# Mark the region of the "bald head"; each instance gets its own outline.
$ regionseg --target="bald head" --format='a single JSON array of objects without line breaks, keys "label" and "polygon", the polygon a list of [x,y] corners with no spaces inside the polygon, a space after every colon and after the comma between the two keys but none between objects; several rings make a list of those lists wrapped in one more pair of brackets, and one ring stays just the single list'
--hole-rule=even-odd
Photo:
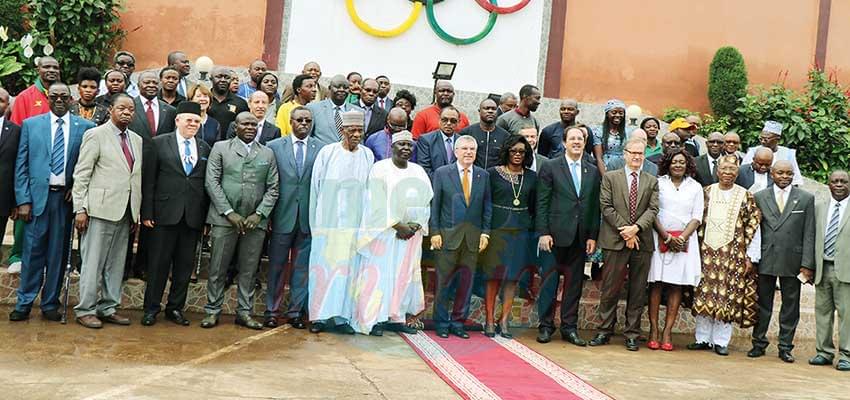
[{"label": "bald head", "polygon": [[389,112],[387,116],[387,129],[391,132],[395,133],[404,130],[407,126],[407,122],[408,118],[405,110],[399,107],[393,107]]},{"label": "bald head", "polygon": [[760,174],[765,174],[770,172],[773,161],[773,152],[769,148],[761,147],[755,152],[753,159],[752,166],[754,171]]},{"label": "bald head", "polygon": [[576,100],[571,98],[561,100],[559,108],[559,115],[563,124],[568,125],[576,125],[576,118],[579,113],[578,104]]}]

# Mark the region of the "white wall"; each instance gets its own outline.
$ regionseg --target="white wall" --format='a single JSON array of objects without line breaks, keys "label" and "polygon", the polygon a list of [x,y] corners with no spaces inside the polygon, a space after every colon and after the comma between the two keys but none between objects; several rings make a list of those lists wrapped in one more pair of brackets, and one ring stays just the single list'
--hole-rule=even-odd
[{"label": "white wall", "polygon": [[[325,77],[357,70],[366,77],[385,74],[394,82],[423,87],[434,85],[431,76],[437,61],[458,62],[452,82],[456,88],[487,93],[516,92],[525,83],[540,84],[537,80],[544,7],[544,0],[532,0],[524,9],[512,14],[500,15],[491,33],[475,45],[455,46],[437,37],[428,23],[425,8],[411,29],[399,36],[388,38],[374,37],[360,30],[349,17],[343,0],[291,0],[291,7],[286,48],[285,73],[299,73],[305,61],[314,60],[320,63]],[[445,31],[457,37],[468,37],[477,34],[485,25],[488,15],[474,0],[448,0],[435,5],[436,18]],[[381,29],[393,28],[406,19],[413,5],[409,0],[354,0],[359,16],[374,27]],[[500,7],[516,4],[520,0],[499,0]]]}]

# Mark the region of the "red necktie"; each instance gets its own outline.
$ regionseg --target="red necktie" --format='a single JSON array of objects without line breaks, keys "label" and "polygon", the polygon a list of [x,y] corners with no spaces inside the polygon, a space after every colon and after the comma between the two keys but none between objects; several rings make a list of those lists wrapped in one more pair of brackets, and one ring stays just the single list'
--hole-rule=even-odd
[{"label": "red necktie", "polygon": [[130,150],[127,139],[127,132],[121,132],[120,134],[122,150],[127,161],[130,171],[133,171],[134,159]]},{"label": "red necktie", "polygon": [[630,186],[629,195],[629,206],[630,222],[633,223],[636,221],[636,215],[638,184],[638,179],[637,172],[631,172],[631,176],[632,178]]},{"label": "red necktie", "polygon": [[155,136],[156,134],[156,128],[155,117],[152,108],[152,102],[151,100],[147,100],[146,118],[147,118],[151,131],[151,137]]}]

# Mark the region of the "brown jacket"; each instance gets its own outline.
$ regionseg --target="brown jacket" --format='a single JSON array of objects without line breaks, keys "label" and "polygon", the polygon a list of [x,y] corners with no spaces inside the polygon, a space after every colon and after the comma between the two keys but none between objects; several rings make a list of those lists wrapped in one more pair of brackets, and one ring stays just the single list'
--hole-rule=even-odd
[{"label": "brown jacket", "polygon": [[[601,212],[603,219],[599,234],[598,243],[599,247],[606,250],[623,250],[626,242],[620,236],[618,227],[630,225],[628,201],[629,195],[629,189],[626,177],[626,169],[618,169],[606,173],[603,177],[601,185],[600,198]],[[654,239],[652,233],[653,225],[659,210],[658,186],[657,179],[653,176],[645,172],[640,172],[639,179],[637,201],[636,224],[640,230],[638,234],[640,251],[649,252],[654,251]]]}]

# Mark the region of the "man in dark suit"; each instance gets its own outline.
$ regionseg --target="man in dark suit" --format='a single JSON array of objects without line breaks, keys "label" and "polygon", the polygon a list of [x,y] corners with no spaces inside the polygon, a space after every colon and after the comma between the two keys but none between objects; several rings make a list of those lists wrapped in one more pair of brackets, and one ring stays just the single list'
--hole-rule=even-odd
[{"label": "man in dark suit", "polygon": [[[431,247],[436,251],[437,276],[436,293],[434,304],[434,318],[437,336],[447,338],[450,333],[465,339],[469,338],[463,327],[464,321],[468,318],[473,279],[479,253],[485,250],[488,244],[492,212],[491,193],[488,172],[474,165],[477,142],[470,136],[462,136],[457,139],[454,152],[458,162],[442,166],[433,173],[432,181],[434,194],[431,204],[431,217],[429,222]],[[457,120],[457,112],[444,112],[443,115]],[[454,288],[453,312],[447,309]]]},{"label": "man in dark suit", "polygon": [[153,325],[160,310],[160,303],[170,274],[171,284],[165,311],[165,318],[179,325],[190,325],[182,312],[185,305],[189,282],[194,265],[195,250],[203,229],[208,205],[208,199],[204,189],[206,165],[211,148],[205,141],[194,138],[200,126],[200,107],[197,103],[185,101],[177,105],[176,132],[159,135],[152,140],[153,149],[149,152],[150,158],[145,160],[143,180],[143,195],[141,215],[143,225],[152,230],[149,243],[151,261],[147,266],[147,283],[144,300],[144,313],[141,323],[146,326]]},{"label": "man in dark suit", "polygon": [[807,283],[813,280],[815,265],[814,253],[815,243],[815,203],[813,195],[791,185],[794,175],[793,165],[788,161],[779,159],[772,169],[774,185],[755,194],[755,200],[762,213],[761,228],[761,258],[758,264],[758,299],[759,311],[758,320],[753,330],[753,347],[748,353],[748,357],[762,357],[769,342],[766,336],[773,309],[773,303],[777,279],[779,279],[781,290],[781,308],[779,318],[779,358],[788,363],[794,363],[794,358],[791,353],[796,327],[799,321],[801,280],[799,274]]},{"label": "man in dark suit", "polygon": [[655,246],[652,231],[655,219],[659,211],[658,186],[657,179],[650,174],[642,171],[646,142],[641,139],[629,139],[623,149],[627,167],[607,172],[603,177],[600,192],[600,202],[603,221],[599,235],[599,245],[604,251],[604,267],[602,271],[601,295],[598,312],[601,322],[595,337],[588,343],[592,346],[608,344],[614,332],[617,304],[624,285],[624,278],[628,276],[625,338],[625,345],[628,351],[637,351],[641,317],[646,301],[646,289],[651,257]]},{"label": "man in dark suit", "polygon": [[707,144],[707,153],[696,158],[696,180],[704,187],[718,182],[717,172],[717,167],[718,161],[722,154],[724,146],[724,142],[723,135],[718,132],[714,132],[708,135]]},{"label": "man in dark suit", "polygon": [[[543,163],[549,159],[537,151],[538,142],[539,136],[536,128],[530,125],[520,129],[518,134],[524,137],[534,151],[534,160],[532,164],[529,168],[536,172],[541,168]],[[565,152],[560,150],[560,154],[556,157],[563,157]]]},{"label": "man in dark suit", "polygon": [[595,251],[600,219],[599,199],[600,181],[598,170],[583,159],[586,138],[581,128],[567,128],[565,144],[565,155],[543,163],[538,173],[536,230],[540,237],[537,245],[541,251],[554,252],[556,263],[551,269],[541,272],[541,285],[537,308],[540,318],[538,342],[548,343],[555,329],[554,320],[557,289],[562,275],[565,282],[560,318],[561,322],[560,332],[562,339],[578,346],[585,346],[587,342],[578,335],[578,308],[581,294],[585,256]]},{"label": "man in dark suit", "polygon": [[41,289],[42,293],[40,304],[43,317],[54,322],[60,320],[59,299],[65,268],[65,263],[71,231],[71,216],[70,189],[73,183],[73,173],[79,154],[84,132],[94,127],[94,123],[69,113],[72,99],[70,89],[64,83],[56,82],[47,90],[50,112],[26,119],[21,129],[15,169],[15,197],[18,207],[17,217],[25,223],[22,253],[22,267],[15,308],[10,315],[10,321],[27,320],[34,301]]},{"label": "man in dark suit", "polygon": [[[292,134],[269,142],[268,147],[274,152],[280,178],[280,192],[271,219],[271,238],[269,244],[269,261],[268,284],[266,296],[265,326],[272,328],[277,327],[283,296],[284,287],[289,283],[289,307],[286,312],[290,325],[297,329],[304,329],[307,316],[308,278],[308,265],[311,243],[309,220],[309,205],[312,170],[316,156],[324,144],[309,135],[312,128],[312,113],[306,107],[300,106],[292,110],[289,120],[292,128]],[[287,263],[291,267],[284,272]]]},{"label": "man in dark suit", "polygon": [[[269,103],[268,95],[261,91],[254,91],[248,98],[248,104],[249,112],[257,118],[261,122],[257,128],[257,133],[254,140],[261,144],[266,145],[270,141],[281,137],[281,130],[273,124],[265,120],[265,117]],[[235,121],[229,125],[225,138],[228,140],[236,137],[235,128]]]},{"label": "man in dark suit", "polygon": [[[15,165],[17,154],[20,132],[20,127],[8,120],[5,116],[10,104],[9,97],[9,93],[4,89],[0,87],[0,235],[5,235],[6,223],[9,218],[16,219],[17,215],[17,205],[15,201]],[[2,242],[2,237],[0,237],[0,242]]]},{"label": "man in dark suit", "polygon": [[370,78],[366,78],[361,85],[361,91],[359,105],[363,110],[365,114],[365,133],[364,140],[373,133],[383,130],[388,116],[388,111],[376,104],[376,100],[379,92],[379,85],[376,79]]},{"label": "man in dark suit", "polygon": [[455,135],[460,119],[459,111],[452,106],[447,106],[440,112],[440,129],[423,135],[417,140],[416,151],[417,163],[433,178],[433,174],[439,167],[454,163],[456,159],[454,148]]},{"label": "man in dark suit", "polygon": [[739,169],[739,174],[736,180],[736,184],[745,188],[752,193],[758,192],[773,185],[773,179],[771,175],[771,171],[773,160],[773,152],[768,148],[759,148],[755,153],[752,164],[743,164]]}]

